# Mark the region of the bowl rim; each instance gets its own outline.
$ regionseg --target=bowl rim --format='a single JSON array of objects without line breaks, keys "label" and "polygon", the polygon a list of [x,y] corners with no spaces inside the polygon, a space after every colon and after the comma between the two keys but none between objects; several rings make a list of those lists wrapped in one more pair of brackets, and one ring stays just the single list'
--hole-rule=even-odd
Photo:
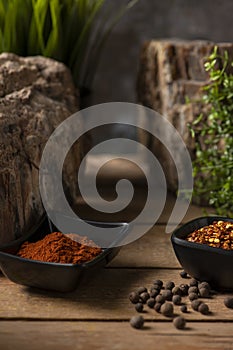
[{"label": "bowl rim", "polygon": [[[209,244],[204,244],[193,242],[188,241],[183,238],[178,237],[177,234],[178,234],[186,227],[201,220],[205,219],[213,221],[219,220],[224,221],[229,221],[233,223],[233,218],[231,218],[224,216],[212,215],[214,216],[205,216],[196,218],[189,221],[179,227],[175,229],[171,236],[171,243],[177,245],[198,250],[207,251],[211,253],[215,253],[229,256],[233,256],[233,250],[226,250],[222,248],[213,247],[208,245]],[[190,230],[184,237],[185,237],[192,232],[194,230]],[[206,226],[208,226],[208,224],[206,225],[201,225],[199,228]]]},{"label": "bowl rim", "polygon": [[[101,260],[109,253],[114,249],[120,249],[120,245],[116,247],[112,246],[105,248],[101,248],[103,251],[91,260],[83,263],[79,263],[73,264],[69,263],[65,263],[47,262],[39,260],[35,260],[18,256],[17,255],[2,251],[1,249],[12,248],[16,245],[21,244],[29,239],[34,234],[31,229],[31,235],[28,234],[19,240],[15,240],[6,246],[0,248],[0,256],[4,256],[14,260],[32,264],[37,265],[41,265],[59,267],[77,268],[81,269],[84,268],[88,268],[97,263]],[[98,221],[84,220],[93,225],[99,225],[103,224],[107,226],[118,226],[123,228],[121,234],[123,237],[128,230],[130,226],[128,222],[108,222]],[[44,220],[47,219],[45,215]],[[44,221],[39,222],[42,224]]]}]

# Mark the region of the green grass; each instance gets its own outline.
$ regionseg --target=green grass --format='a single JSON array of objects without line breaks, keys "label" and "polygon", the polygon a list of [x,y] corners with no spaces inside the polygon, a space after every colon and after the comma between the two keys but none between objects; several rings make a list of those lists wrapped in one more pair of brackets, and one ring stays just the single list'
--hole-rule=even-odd
[{"label": "green grass", "polygon": [[139,0],[125,1],[125,5],[121,6],[115,12],[112,7],[112,0],[4,0],[0,0],[0,52],[12,52],[23,56],[40,55],[56,59],[66,64],[71,70],[75,84],[79,87],[91,88],[100,57],[104,44],[115,25],[125,13],[129,9]]}]

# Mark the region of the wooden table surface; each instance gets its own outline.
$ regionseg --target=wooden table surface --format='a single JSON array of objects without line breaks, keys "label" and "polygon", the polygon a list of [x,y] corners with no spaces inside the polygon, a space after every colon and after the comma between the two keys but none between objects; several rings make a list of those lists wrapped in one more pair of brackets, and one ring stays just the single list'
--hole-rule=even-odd
[{"label": "wooden table surface", "polygon": [[[207,301],[211,311],[210,315],[206,316],[191,310],[189,301],[187,304],[190,312],[185,315],[187,326],[185,330],[177,330],[169,319],[149,309],[143,314],[146,323],[143,330],[134,330],[129,324],[129,319],[136,314],[134,307],[128,300],[128,294],[139,286],[149,287],[154,279],[160,279],[164,281],[172,280],[176,283],[181,283],[185,281],[178,275],[181,269],[172,249],[169,234],[165,234],[165,226],[173,200],[169,199],[166,208],[156,225],[145,235],[135,242],[123,247],[117,257],[105,268],[97,272],[93,278],[85,281],[74,292],[66,293],[51,292],[16,285],[0,274],[0,350],[31,349],[35,350],[86,349],[100,350],[159,349],[165,350],[170,349],[188,350],[199,349],[205,350],[210,349],[228,350],[233,349],[233,310],[227,309],[223,304],[224,295],[218,295]],[[182,222],[203,215],[202,210],[192,205]],[[174,311],[180,314],[178,305]]]}]

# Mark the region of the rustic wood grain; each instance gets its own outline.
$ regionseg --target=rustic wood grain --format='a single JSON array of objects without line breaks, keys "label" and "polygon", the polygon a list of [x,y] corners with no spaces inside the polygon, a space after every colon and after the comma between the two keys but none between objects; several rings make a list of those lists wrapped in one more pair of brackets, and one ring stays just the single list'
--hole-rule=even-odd
[{"label": "rustic wood grain", "polygon": [[[185,316],[187,320],[187,328],[183,331],[175,329],[170,319],[163,316],[148,308],[143,314],[145,321],[145,328],[141,331],[130,328],[129,319],[136,314],[134,307],[128,300],[128,294],[142,284],[149,288],[153,280],[160,278],[165,281],[172,280],[177,284],[190,282],[181,278],[179,264],[174,254],[170,241],[170,234],[165,234],[165,225],[157,224],[145,235],[133,243],[122,248],[119,254],[107,268],[97,271],[93,277],[84,279],[75,291],[71,293],[62,293],[45,291],[26,287],[15,284],[0,274],[0,350],[52,350],[75,349],[82,350],[86,349],[101,350],[157,349],[166,350],[213,350],[233,350],[232,340],[233,322],[233,310],[228,309],[223,305],[223,300],[226,295],[221,294],[207,300],[211,313],[207,316],[191,310],[190,302],[186,300],[189,311]],[[191,207],[183,221],[202,215],[201,208]],[[162,216],[162,222],[166,222],[169,215],[168,208],[172,208],[174,202],[169,200]],[[175,306],[175,314],[180,314],[179,307]]]},{"label": "rustic wood grain", "polygon": [[[129,222],[136,218],[145,205],[145,187],[136,187],[135,197],[128,207],[121,211],[120,212],[108,214],[96,211],[87,205],[82,198],[83,197],[78,197],[77,202],[74,209],[80,217],[90,220],[113,222],[124,221]],[[184,217],[182,218],[182,222],[186,222],[195,218],[202,216],[207,215],[207,213],[214,213],[213,208],[201,208],[193,204],[189,206],[189,207],[186,213],[184,211]],[[167,224],[169,218],[173,209],[175,202],[175,198],[172,194],[168,193],[166,202],[163,210],[157,222],[157,223],[162,224]],[[112,200],[116,197],[114,197],[115,186],[108,187],[101,187],[101,194],[105,200]],[[154,213],[151,213],[145,220],[144,222],[155,223],[154,218]],[[92,205],[98,205],[97,200],[90,198],[89,200]],[[154,198],[154,208],[156,208],[156,202],[160,200],[160,198]],[[181,203],[180,207],[181,213],[185,205]]]},{"label": "rustic wood grain", "polygon": [[[108,268],[100,271],[92,278],[83,282],[73,293],[63,293],[43,291],[36,289],[28,288],[17,285],[2,277],[0,279],[0,319],[15,318],[43,319],[74,320],[126,320],[135,314],[134,307],[128,300],[128,294],[141,285],[150,286],[152,281],[159,278],[165,281],[173,280],[177,284],[185,281],[179,277],[179,270],[171,269],[113,269]],[[206,316],[191,310],[189,300],[187,304],[190,311],[186,316],[188,320],[201,320],[210,321],[233,320],[233,310],[227,309],[223,304],[224,295],[218,295],[207,301],[211,311],[210,315]],[[156,320],[167,320],[163,316],[149,309],[144,313],[145,319]],[[175,309],[175,313],[179,313],[178,305]]]},{"label": "rustic wood grain", "polygon": [[32,350],[39,350],[43,349],[54,350],[94,349],[103,350],[116,349],[127,350],[132,349],[137,350],[141,349],[182,350],[208,350],[212,349],[219,350],[233,350],[232,338],[233,323],[225,322],[227,323],[191,322],[187,324],[187,329],[183,331],[176,330],[171,323],[153,322],[147,322],[144,329],[139,331],[131,328],[128,322],[34,322],[26,322],[22,321],[12,322],[11,321],[5,322],[0,322],[0,341],[2,350]]},{"label": "rustic wood grain", "polygon": [[170,240],[171,234],[167,234],[165,231],[165,225],[156,225],[146,234],[142,237],[136,241],[126,246],[122,247],[118,255],[108,267],[137,267],[176,268],[180,268],[180,265],[176,257],[171,244]]}]

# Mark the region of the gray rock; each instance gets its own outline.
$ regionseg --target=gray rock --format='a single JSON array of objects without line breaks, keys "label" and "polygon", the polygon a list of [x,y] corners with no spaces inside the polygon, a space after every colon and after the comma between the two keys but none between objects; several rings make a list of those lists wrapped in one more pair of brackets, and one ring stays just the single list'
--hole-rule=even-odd
[{"label": "gray rock", "polygon": [[[0,246],[20,237],[42,216],[44,212],[40,198],[38,180],[38,169],[43,149],[47,140],[56,127],[69,116],[78,110],[78,97],[69,70],[62,64],[50,59],[42,57],[28,57],[24,58],[4,52],[0,57],[0,188]],[[76,172],[80,162],[82,151],[82,145],[78,142],[69,154],[64,165],[64,185],[72,195],[76,198],[77,188]]]}]

